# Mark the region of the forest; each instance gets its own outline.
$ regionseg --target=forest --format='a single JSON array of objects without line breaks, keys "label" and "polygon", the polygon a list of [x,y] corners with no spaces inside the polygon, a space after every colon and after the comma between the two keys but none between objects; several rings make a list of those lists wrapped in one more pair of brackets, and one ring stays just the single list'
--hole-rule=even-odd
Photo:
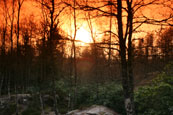
[{"label": "forest", "polygon": [[[76,113],[68,113],[73,110],[82,110],[93,105],[99,105],[107,107],[116,112],[117,115],[169,115],[173,114],[173,25],[173,0],[0,0],[0,115],[81,115]],[[115,115],[110,113],[87,114],[83,115]]]}]

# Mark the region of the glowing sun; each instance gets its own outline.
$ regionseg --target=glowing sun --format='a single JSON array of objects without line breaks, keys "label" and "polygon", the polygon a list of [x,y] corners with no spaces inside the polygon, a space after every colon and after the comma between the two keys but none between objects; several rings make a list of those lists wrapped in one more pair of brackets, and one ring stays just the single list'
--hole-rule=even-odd
[{"label": "glowing sun", "polygon": [[93,41],[91,35],[91,33],[82,27],[77,31],[76,36],[76,40],[78,40],[84,43],[92,43]]}]

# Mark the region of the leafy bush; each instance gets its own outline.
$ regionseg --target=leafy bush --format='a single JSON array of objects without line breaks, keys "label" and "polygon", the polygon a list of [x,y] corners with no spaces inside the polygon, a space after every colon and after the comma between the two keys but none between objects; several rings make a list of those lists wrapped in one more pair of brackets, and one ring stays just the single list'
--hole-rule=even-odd
[{"label": "leafy bush", "polygon": [[[149,86],[145,86],[138,89],[139,90],[135,92],[135,102],[136,106],[137,114],[142,115],[166,115],[173,114],[173,81],[173,77],[172,73],[169,73],[173,71],[168,71],[167,72],[168,68],[166,68],[165,71],[160,74],[157,78],[153,80],[152,84]],[[168,65],[167,67],[173,67],[173,66]]]},{"label": "leafy bush", "polygon": [[42,113],[40,111],[32,107],[31,108],[27,108],[26,110],[22,112],[22,115],[40,115]]},{"label": "leafy bush", "polygon": [[106,83],[99,85],[100,84],[95,84],[83,86],[81,86],[78,88],[77,101],[77,105],[81,107],[81,106],[85,106],[84,107],[88,105],[88,106],[96,104],[99,105],[103,105],[111,108],[117,112],[123,114],[125,113],[123,97],[123,93],[121,85],[117,83],[113,82]]},{"label": "leafy bush", "polygon": [[31,99],[29,101],[28,106],[27,104],[26,108],[22,113],[22,115],[40,115],[41,114],[40,105],[39,96],[37,95],[33,95]]},{"label": "leafy bush", "polygon": [[[97,104],[98,105],[104,105],[111,108],[117,112],[122,114],[125,113],[123,97],[123,93],[122,88],[120,84],[116,82],[105,82],[107,83],[99,84],[95,83],[91,84],[83,84],[79,85],[78,84],[76,98],[77,96],[77,101],[74,108],[73,109],[85,108],[85,107]],[[68,102],[69,94],[72,100],[73,100],[74,91],[74,87],[70,87],[68,83],[67,82],[63,80],[58,80],[60,81],[56,81],[56,89],[58,93],[58,108],[61,113],[66,113],[63,111],[67,111]],[[65,108],[67,109],[64,109]]]},{"label": "leafy bush", "polygon": [[0,115],[10,115],[15,114],[16,110],[16,104],[12,103],[10,104],[9,102],[9,105],[4,108],[0,108]]}]

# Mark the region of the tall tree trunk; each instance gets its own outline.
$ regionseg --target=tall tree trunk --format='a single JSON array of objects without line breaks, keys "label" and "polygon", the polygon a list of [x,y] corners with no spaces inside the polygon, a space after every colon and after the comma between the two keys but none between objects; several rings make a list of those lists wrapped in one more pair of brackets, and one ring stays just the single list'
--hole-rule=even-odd
[{"label": "tall tree trunk", "polygon": [[55,6],[54,0],[51,0],[51,4],[52,4],[50,12],[50,18],[51,22],[50,29],[50,40],[51,38],[50,42],[53,38],[54,32],[54,16],[55,8],[54,4]]},{"label": "tall tree trunk", "polygon": [[3,0],[4,6],[4,10],[3,15],[4,13],[4,17],[5,21],[4,19],[5,23],[3,26],[3,30],[2,43],[2,55],[5,55],[6,45],[6,36],[7,32],[8,20],[8,15],[7,14],[8,10],[7,5],[7,1],[5,0]]},{"label": "tall tree trunk", "polygon": [[[70,86],[72,91],[73,91],[73,41],[72,43],[71,54],[70,63],[71,67],[70,65]],[[69,92],[69,110],[73,110],[73,104],[74,106],[73,97],[73,93],[74,92]]]},{"label": "tall tree trunk", "polygon": [[96,80],[95,78],[96,82],[96,96],[98,100],[99,97],[99,80],[100,78],[98,76],[98,54],[96,42],[95,37],[94,39],[93,26],[92,24],[90,12],[88,12],[88,17],[86,17],[90,31],[92,40],[93,40],[94,55],[95,68],[94,71],[95,76]]},{"label": "tall tree trunk", "polygon": [[8,79],[8,94],[9,100],[11,97],[11,92],[10,94],[11,84],[11,72],[9,72]]},{"label": "tall tree trunk", "polygon": [[19,36],[20,32],[20,14],[22,5],[24,1],[25,0],[20,1],[22,0],[18,0],[18,6],[17,19],[17,35],[16,33],[17,39],[17,51],[19,47],[19,38],[20,34]]},{"label": "tall tree trunk", "polygon": [[129,29],[128,44],[128,68],[129,84],[129,88],[130,98],[131,102],[129,102],[130,108],[129,114],[130,113],[132,115],[136,114],[135,113],[134,100],[134,86],[133,71],[132,63],[133,61],[133,56],[132,41],[133,25],[133,17],[132,4],[132,0],[131,1],[131,2],[128,0],[127,0],[128,10],[128,17]]},{"label": "tall tree trunk", "polygon": [[[123,32],[122,13],[122,2],[123,1],[119,0],[117,2],[118,8],[117,6],[118,15],[117,13],[118,25],[118,33],[120,45],[120,49],[121,65],[122,82],[124,95],[125,100],[124,98],[126,113],[128,115],[134,115],[134,107],[132,97],[133,99],[133,83],[132,60],[131,44],[132,30],[132,21],[131,6],[127,6],[129,7],[128,10],[129,10],[128,15],[128,20],[127,24],[127,28],[130,28],[129,31],[130,32],[128,38],[129,36],[128,47],[128,59],[126,56],[126,36],[124,39]],[[129,5],[131,3],[127,0],[127,4]],[[130,27],[128,27],[129,26],[130,24]]]},{"label": "tall tree trunk", "polygon": [[19,113],[18,108],[18,93],[17,95],[18,91],[17,84],[15,84],[15,97],[16,109],[16,115],[19,115],[18,111]]},{"label": "tall tree trunk", "polygon": [[73,41],[73,57],[74,55],[73,60],[74,72],[73,70],[74,74],[74,91],[73,100],[73,104],[74,104],[72,108],[74,108],[75,104],[76,106],[77,98],[77,72],[76,57],[76,47],[75,43],[76,37],[77,28],[76,21],[76,8],[75,10],[76,4],[76,0],[74,0],[73,4],[74,6],[73,12],[74,10],[73,14],[74,12],[74,30],[75,28],[74,33],[74,37],[72,41]]},{"label": "tall tree trunk", "polygon": [[6,43],[5,45],[6,38],[6,32],[7,30],[6,25],[4,29],[3,27],[3,32],[2,45],[2,55],[6,55],[5,54]]},{"label": "tall tree trunk", "polygon": [[[109,45],[109,51],[108,64],[108,68],[109,68],[108,72],[109,78],[112,78],[111,67],[111,52],[112,50],[111,49],[112,45],[111,47],[112,39],[112,16],[111,14],[110,17],[110,32]],[[112,4],[110,7],[110,13],[112,14]],[[110,0],[110,3],[112,3],[112,0]]]},{"label": "tall tree trunk", "polygon": [[45,115],[44,108],[44,101],[43,100],[41,91],[39,91],[39,96],[40,100],[41,110],[42,111],[41,115]]},{"label": "tall tree trunk", "polygon": [[4,74],[3,76],[0,72],[1,81],[0,82],[0,97],[2,94],[2,89],[4,78]]},{"label": "tall tree trunk", "polygon": [[13,0],[12,9],[13,11],[12,12],[11,25],[10,35],[11,45],[11,53],[13,49],[13,30],[14,16],[14,10],[15,12],[14,6],[15,0]]},{"label": "tall tree trunk", "polygon": [[20,0],[18,0],[18,8],[17,21],[17,51],[19,47],[19,37],[20,25],[19,26],[20,22],[20,13],[21,7]]},{"label": "tall tree trunk", "polygon": [[[53,58],[54,48],[53,49],[54,45],[52,48],[53,42],[55,29],[54,24],[55,24],[54,20],[55,6],[55,1],[53,0],[51,0],[51,4],[50,17],[51,22],[50,29],[50,33],[49,46],[51,53],[51,58]],[[57,108],[57,100],[56,95],[55,80],[55,75],[53,74],[52,78],[53,88],[54,102],[54,111],[56,115],[59,115],[59,112]],[[51,63],[51,66],[53,66],[53,63]],[[54,59],[50,60],[50,61],[54,61],[52,60]],[[53,71],[53,68],[52,69]],[[53,72],[54,74],[54,71]]]},{"label": "tall tree trunk", "polygon": [[57,98],[56,93],[55,82],[55,78],[53,81],[53,89],[54,101],[54,107],[55,115],[59,115],[59,112],[57,108],[57,100],[56,96]]}]

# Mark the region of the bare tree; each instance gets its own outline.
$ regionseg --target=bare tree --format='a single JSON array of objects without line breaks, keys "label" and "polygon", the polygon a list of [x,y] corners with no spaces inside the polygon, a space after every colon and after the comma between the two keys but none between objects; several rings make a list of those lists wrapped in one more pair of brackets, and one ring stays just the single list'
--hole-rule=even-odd
[{"label": "bare tree", "polygon": [[6,12],[8,12],[8,10],[7,1],[5,0],[3,0],[3,12],[4,20],[2,32],[2,54],[5,54],[6,44],[7,28],[8,30],[7,26],[8,28],[8,16]]},{"label": "bare tree", "polygon": [[12,8],[12,13],[10,14],[9,10],[8,13],[10,21],[10,33],[11,47],[11,53],[13,49],[13,36],[14,30],[13,32],[14,24],[14,20],[15,16],[14,18],[15,14],[15,4],[16,0],[12,0],[12,6],[11,10]]},{"label": "bare tree", "polygon": [[[110,16],[110,23],[109,21],[110,25],[110,33],[109,46],[109,54],[108,61],[109,73],[109,77],[113,78],[112,77],[111,66],[111,56],[112,48],[111,50],[112,45],[111,47],[112,41],[112,32],[111,34],[112,30],[112,16],[111,14]],[[113,7],[112,9],[112,7],[114,6],[110,5],[110,13],[112,14]],[[112,0],[110,0],[110,3],[112,3]]]},{"label": "bare tree", "polygon": [[[154,5],[162,5],[166,2],[161,2],[158,0],[146,1],[130,0],[120,1],[122,0],[119,0],[115,1],[107,1],[109,2],[104,1],[105,4],[101,5],[103,6],[98,6],[80,5],[80,9],[86,11],[94,11],[96,10],[100,12],[99,16],[98,14],[92,17],[101,16],[114,16],[117,22],[117,33],[113,33],[118,37],[118,42],[121,62],[122,85],[123,86],[125,107],[127,115],[133,115],[135,114],[134,103],[134,99],[133,93],[134,89],[133,70],[133,63],[132,65],[133,59],[133,47],[132,49],[133,33],[135,32],[144,24],[152,24],[157,25],[162,23],[164,25],[171,25],[171,21],[172,15],[160,20],[149,18],[151,17],[145,16],[142,12],[141,14],[141,9],[145,9],[147,6]],[[112,11],[112,13],[105,10],[105,7],[111,5],[115,8],[113,13]]]},{"label": "bare tree", "polygon": [[21,8],[25,0],[18,0],[17,2],[18,6],[17,11],[17,30],[16,34],[17,38],[17,51],[19,47],[19,43],[20,29],[20,18]]},{"label": "bare tree", "polygon": [[73,0],[73,17],[74,23],[73,21],[74,25],[74,34],[72,42],[72,52],[73,52],[71,56],[73,56],[73,70],[74,82],[73,87],[74,85],[74,91],[73,98],[71,106],[73,106],[71,108],[73,109],[76,104],[77,100],[77,84],[78,78],[77,73],[77,69],[76,54],[76,42],[75,44],[77,30],[76,15],[76,0]]},{"label": "bare tree", "polygon": [[165,62],[169,62],[173,54],[173,37],[172,39],[173,32],[173,28],[171,27],[167,28],[166,31],[165,29],[163,33],[160,33],[159,40],[158,38],[157,43],[161,51],[161,53],[163,56],[163,58]]},{"label": "bare tree", "polygon": [[[51,74],[52,81],[51,79],[52,85],[52,90],[54,97],[54,103],[53,107],[56,115],[60,114],[57,108],[57,94],[55,84],[55,82],[57,78],[55,72],[54,68],[53,66],[55,65],[53,61],[55,59],[55,55],[59,55],[54,52],[57,51],[57,46],[60,42],[58,41],[62,38],[59,35],[58,29],[57,29],[59,22],[59,17],[66,7],[64,4],[63,6],[61,1],[50,0],[52,1],[40,0],[36,0],[37,3],[41,4],[41,7],[43,15],[44,20],[43,23],[44,24],[43,29],[43,45],[46,45],[42,47],[44,47],[48,49],[49,50],[49,54],[47,55],[47,59],[45,59],[46,61],[41,63],[48,63],[49,61],[51,68]],[[46,64],[42,64],[44,69],[44,65]],[[61,59],[57,60],[60,61],[60,60]],[[47,44],[46,42],[47,40]],[[43,58],[45,58],[44,56]]]}]

